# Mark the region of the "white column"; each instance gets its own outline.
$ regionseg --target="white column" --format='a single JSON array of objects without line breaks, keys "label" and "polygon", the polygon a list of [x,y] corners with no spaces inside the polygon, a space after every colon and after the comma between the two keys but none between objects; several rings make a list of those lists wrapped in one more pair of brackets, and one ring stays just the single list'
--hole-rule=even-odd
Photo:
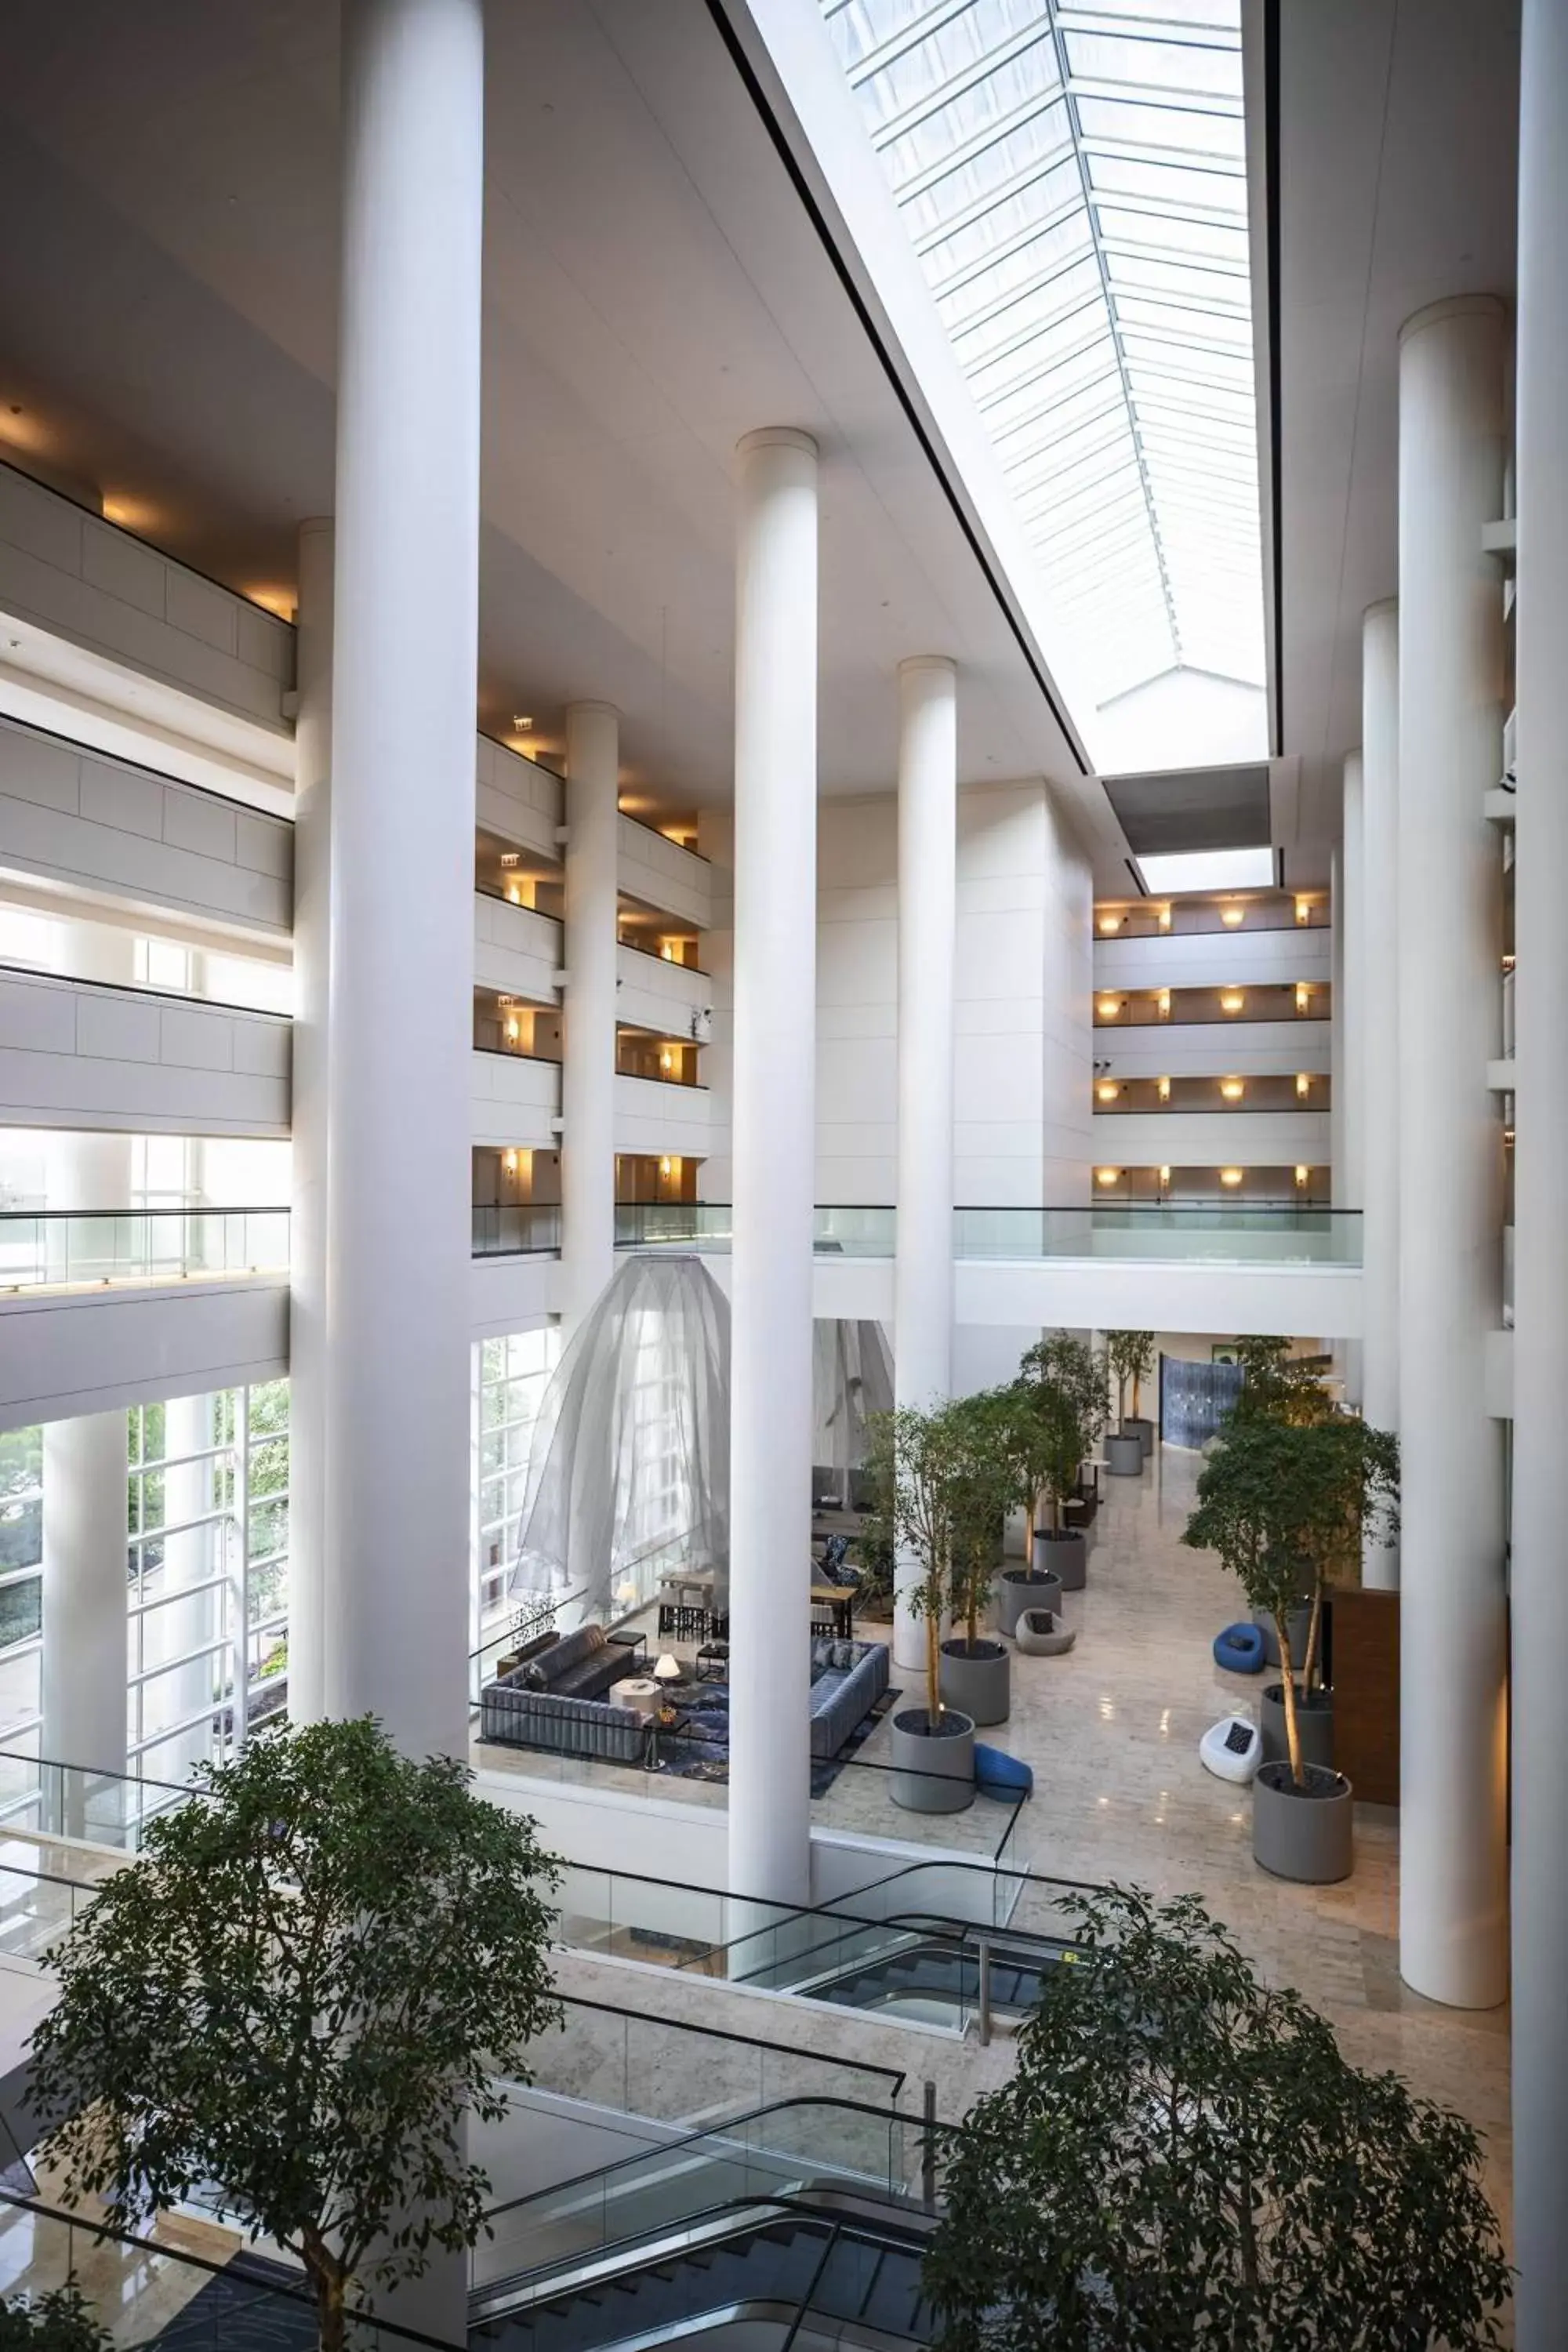
[{"label": "white column", "polygon": [[615,1198],[615,1087],[617,937],[618,716],[607,703],[584,702],[568,708],[565,791],[564,952],[567,973],[563,1022],[561,1186],[563,1205],[563,1312],[569,1329],[594,1307],[614,1271]]},{"label": "white column", "polygon": [[1568,17],[1558,0],[1525,0],[1522,26],[1516,434],[1518,518],[1515,1051],[1523,1068],[1516,1114],[1512,1558],[1512,1979],[1515,2318],[1519,2352],[1552,2352],[1568,2306],[1568,2231],[1563,2228],[1563,2182],[1568,2174],[1568,1780],[1563,1759],[1562,1692],[1568,1665],[1568,1586],[1562,1558],[1568,1509],[1568,929],[1562,920],[1561,895],[1568,857],[1568,424],[1563,398],[1568,373],[1568,289],[1563,268],[1563,224],[1568,216]]},{"label": "white column", "polygon": [[[1361,1028],[1363,1320],[1361,1400],[1363,1416],[1372,1426],[1397,1433],[1400,1427],[1399,1352],[1400,1082],[1399,1002],[1400,916],[1399,613],[1396,600],[1386,600],[1368,609],[1363,622],[1363,854],[1361,989],[1355,1014]],[[1393,1589],[1400,1582],[1398,1538],[1367,1542],[1363,1556],[1363,1580],[1373,1589]]]},{"label": "white column", "polygon": [[328,1591],[322,1706],[333,1717],[374,1711],[408,1752],[466,1752],[470,1098],[483,121],[482,0],[354,0],[344,13],[342,250],[338,401],[331,761],[331,984],[336,1051],[329,1073],[331,1152],[326,1398]]},{"label": "white column", "polygon": [[808,1728],[812,1414],[817,640],[817,472],[816,446],[805,434],[780,427],[752,435],[740,444],[735,746],[735,874],[731,1485],[731,1749],[729,1791],[730,1885],[735,1893],[794,1904],[810,1899]]},{"label": "white column", "polygon": [[320,1720],[323,1711],[326,1490],[325,1385],[331,917],[331,783],[333,536],[331,520],[311,519],[300,526],[298,547],[299,597],[296,622],[296,781],[295,784],[291,1168],[289,1365],[289,1710],[296,1725]]},{"label": "white column", "polygon": [[[897,1405],[925,1410],[950,1392],[952,1314],[953,1104],[953,1013],[956,892],[956,670],[952,660],[937,656],[909,659],[900,666],[900,747],[898,789],[898,1154],[895,1280],[895,1395]],[[924,1631],[901,1597],[921,1574],[912,1559],[900,1558],[893,1652],[899,1667],[913,1672],[924,1664]]]},{"label": "white column", "polygon": [[1463,2007],[1490,2007],[1507,1993],[1503,1496],[1501,1425],[1489,1417],[1483,1369],[1488,1334],[1500,1326],[1504,1139],[1486,1064],[1500,1051],[1501,862],[1482,800],[1500,772],[1504,646],[1500,582],[1481,543],[1502,494],[1504,307],[1494,299],[1470,295],[1431,307],[1406,322],[1400,342],[1400,788],[1399,792],[1400,1427],[1403,1454],[1401,1970],[1424,1996]]}]

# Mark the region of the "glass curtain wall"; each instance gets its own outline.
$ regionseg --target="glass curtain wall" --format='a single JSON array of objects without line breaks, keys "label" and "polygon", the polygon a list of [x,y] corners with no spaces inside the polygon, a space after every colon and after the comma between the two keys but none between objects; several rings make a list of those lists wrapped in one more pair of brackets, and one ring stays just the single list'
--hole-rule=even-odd
[{"label": "glass curtain wall", "polygon": [[0,1434],[0,1749],[35,1756],[38,1753],[41,1711],[42,1431],[37,1425]]},{"label": "glass curtain wall", "polygon": [[473,1351],[471,1652],[479,1652],[509,1628],[516,1607],[507,1597],[507,1582],[526,1500],[530,1451],[540,1404],[561,1352],[560,1328],[552,1323],[477,1342]]}]

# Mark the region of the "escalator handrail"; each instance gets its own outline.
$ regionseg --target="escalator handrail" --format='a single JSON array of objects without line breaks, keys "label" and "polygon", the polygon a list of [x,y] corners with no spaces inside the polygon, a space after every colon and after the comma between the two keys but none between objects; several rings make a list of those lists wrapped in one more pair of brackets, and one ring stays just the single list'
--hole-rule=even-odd
[{"label": "escalator handrail", "polygon": [[[570,2189],[600,2180],[657,2158],[676,2158],[703,2143],[718,2142],[746,2125],[800,2108],[824,2110],[838,2115],[867,2116],[882,2126],[908,2125],[922,2132],[931,2127],[942,2132],[952,2127],[938,2123],[929,2126],[926,2117],[868,2105],[858,2101],[816,2098],[805,2094],[769,2102],[713,2125],[666,2140],[654,2142],[606,2166],[595,2167],[491,2208],[484,2217],[487,2224]],[[788,2156],[787,2150],[771,2152]]]},{"label": "escalator handrail", "polygon": [[[1010,1945],[1071,1940],[1051,1938],[1042,1932],[994,1927],[945,1917],[938,1914],[898,1914],[880,1919],[868,1919],[855,1914],[814,1906],[795,1916],[812,1916],[841,1923],[851,1929],[876,1928],[902,1932],[919,1931],[934,1938],[950,1937],[961,1947],[979,1938],[1005,1938]],[[700,1958],[703,1964],[718,1957],[730,1963],[746,1945],[777,1931],[773,1927],[754,1929],[725,1945],[710,1947]],[[828,1948],[834,1938],[827,1937],[789,1957],[791,1960],[810,1958],[816,1953]],[[749,1977],[726,1965],[725,1979],[734,1982],[750,1981]],[[692,1959],[677,1963],[679,1971],[700,1965],[696,1956]]]},{"label": "escalator handrail", "polygon": [[[901,1939],[913,1938],[917,1943],[942,1948],[942,1957],[963,1960],[972,1950],[977,1962],[980,1943],[990,1942],[993,1965],[1028,1961],[1064,1948],[1068,1940],[1036,1932],[990,1928],[917,1914],[901,1915],[878,1924],[889,1930],[894,1949],[900,1948]],[[874,1951],[848,1959],[840,1972],[825,1979],[829,1985],[851,1977],[862,1968],[873,1968],[889,1955]],[[806,1962],[832,1948],[832,1937],[791,1956],[791,1964]],[[752,1979],[745,1976],[727,1979],[736,1983],[749,1983]],[[809,1989],[798,1997],[813,1998]],[[777,1988],[798,1991],[797,1986]]]}]

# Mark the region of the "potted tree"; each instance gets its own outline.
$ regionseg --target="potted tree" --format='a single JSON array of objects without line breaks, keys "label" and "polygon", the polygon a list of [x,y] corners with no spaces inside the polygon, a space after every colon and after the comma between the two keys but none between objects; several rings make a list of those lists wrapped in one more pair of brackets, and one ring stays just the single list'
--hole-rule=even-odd
[{"label": "potted tree", "polygon": [[[1226,1420],[1231,1424],[1263,1420],[1297,1424],[1314,1423],[1332,1416],[1338,1410],[1314,1367],[1290,1355],[1289,1339],[1274,1335],[1242,1335],[1236,1343],[1236,1360],[1242,1371],[1243,1383]],[[1289,1615],[1292,1652],[1299,1660],[1305,1653],[1311,1613],[1310,1595],[1305,1586]],[[1255,1609],[1251,1612],[1264,1637],[1266,1664],[1278,1671],[1282,1662],[1273,1615],[1268,1609]]]},{"label": "potted tree", "polygon": [[943,1704],[969,1715],[978,1727],[1006,1721],[1010,1701],[1010,1657],[1005,1642],[981,1634],[980,1617],[990,1601],[998,1566],[1006,1514],[1016,1499],[1018,1481],[1009,1450],[1010,1402],[1005,1390],[992,1390],[954,1401],[942,1410],[952,1448],[948,1483],[949,1578],[951,1611],[963,1625],[941,1644],[940,1693]]},{"label": "potted tree", "polygon": [[962,1459],[963,1432],[954,1430],[950,1405],[927,1412],[907,1406],[868,1418],[868,1463],[898,1549],[913,1558],[920,1579],[900,1596],[924,1631],[924,1705],[896,1710],[889,1729],[892,1800],[905,1809],[924,1813],[964,1810],[973,1799],[975,1724],[970,1714],[943,1705],[941,1689],[941,1641],[952,1607],[952,1512],[955,1465]]},{"label": "potted tree", "polygon": [[1070,1333],[1057,1330],[1025,1352],[1017,1379],[1009,1386],[1005,1427],[1020,1496],[1028,1504],[1031,1529],[1030,1564],[1025,1569],[1004,1569],[998,1617],[1003,1630],[1012,1634],[1024,1608],[1045,1609],[1058,1605],[1047,1588],[1055,1580],[1060,1591],[1083,1589],[1087,1577],[1087,1538],[1082,1531],[1065,1527],[1065,1507],[1075,1490],[1081,1464],[1092,1449],[1107,1412],[1105,1360]]},{"label": "potted tree", "polygon": [[1231,1937],[1190,1895],[1162,1906],[1140,1890],[1115,1888],[1062,1898],[1078,1916],[1080,1964],[1046,1969],[1039,2005],[1019,2031],[1010,2078],[974,2104],[939,2146],[943,2210],[923,2266],[922,2286],[937,2317],[936,2352],[1037,2352],[1046,2345],[1103,2352],[1151,2352],[1153,2347],[1333,2347],[1333,2352],[1493,2352],[1511,2285],[1498,2223],[1480,2187],[1479,2136],[1458,2114],[1414,2095],[1394,2074],[1365,2074],[1346,2060],[1329,2024],[1293,1990],[1266,1986]]},{"label": "potted tree", "polygon": [[[1142,1383],[1152,1376],[1155,1363],[1154,1334],[1150,1331],[1117,1331],[1108,1334],[1107,1353],[1110,1369],[1117,1382],[1119,1436],[1138,1438],[1142,1463],[1152,1453],[1155,1440],[1154,1423],[1140,1414]],[[1131,1389],[1131,1412],[1127,1412],[1129,1385]]]},{"label": "potted tree", "polygon": [[374,2288],[389,2288],[470,2247],[484,2230],[490,2182],[464,2155],[464,2113],[493,2125],[510,2111],[509,2084],[526,2083],[528,2044],[561,2015],[552,1992],[554,1864],[538,1847],[531,1820],[475,1798],[462,1762],[405,1759],[369,1717],[271,1735],[205,1774],[204,1798],[155,1819],[137,1863],[109,1878],[51,1954],[59,1996],[33,2033],[31,2099],[37,2113],[65,2117],[46,2144],[71,2200],[101,2198],[104,2220],[123,2231],[214,2182],[222,2215],[296,2256],[315,2293],[321,2352],[343,2352]]}]

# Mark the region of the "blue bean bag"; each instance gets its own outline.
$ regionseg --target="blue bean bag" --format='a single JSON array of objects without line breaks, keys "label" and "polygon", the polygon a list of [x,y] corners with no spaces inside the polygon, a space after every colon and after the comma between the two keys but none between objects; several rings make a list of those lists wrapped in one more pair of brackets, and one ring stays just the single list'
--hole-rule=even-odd
[{"label": "blue bean bag", "polygon": [[1216,1664],[1227,1671],[1250,1675],[1261,1673],[1265,1664],[1265,1643],[1263,1630],[1251,1622],[1238,1622],[1226,1627],[1214,1639],[1213,1654]]},{"label": "blue bean bag", "polygon": [[1010,1797],[1031,1794],[1034,1783],[1033,1769],[1027,1763],[985,1743],[976,1742],[973,1749],[975,1783],[978,1788],[990,1793]]}]

